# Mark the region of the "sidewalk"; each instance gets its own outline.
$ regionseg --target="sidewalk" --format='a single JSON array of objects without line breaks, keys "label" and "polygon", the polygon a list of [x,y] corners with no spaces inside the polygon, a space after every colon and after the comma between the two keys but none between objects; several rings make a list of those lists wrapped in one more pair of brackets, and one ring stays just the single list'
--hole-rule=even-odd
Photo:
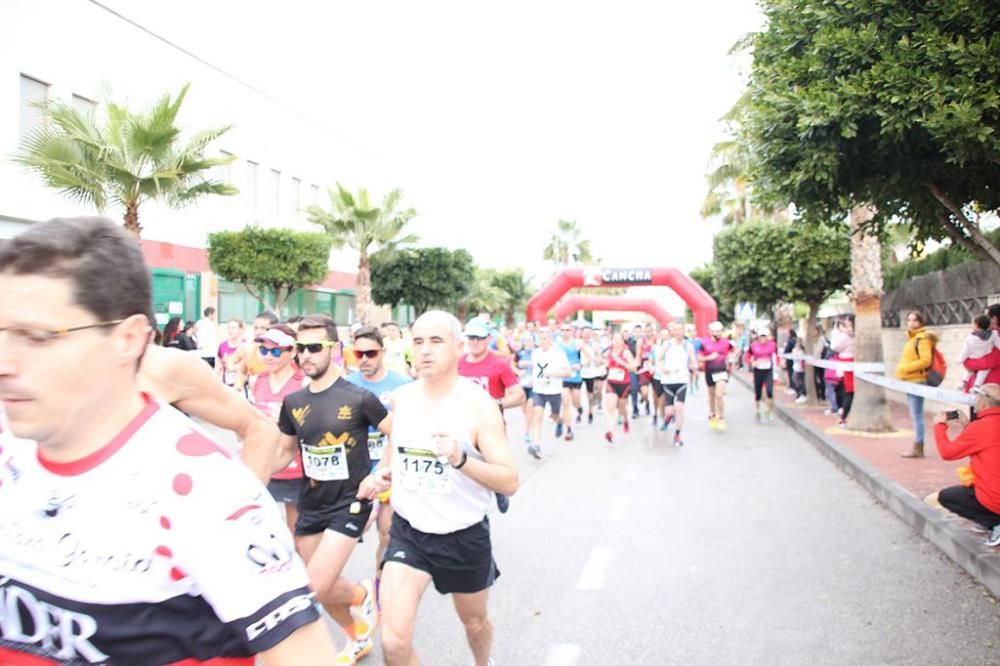
[{"label": "sidewalk", "polygon": [[[928,495],[945,487],[958,484],[957,468],[969,461],[945,462],[938,455],[933,437],[932,414],[926,413],[925,459],[905,459],[899,455],[912,447],[913,429],[906,406],[889,401],[891,419],[899,430],[895,433],[872,435],[853,432],[837,426],[837,417],[822,414],[827,406],[811,407],[795,404],[794,397],[784,393],[786,385],[775,385],[775,410],[777,414],[875,497],[971,575],[996,597],[1000,598],[1000,550],[982,545],[984,535],[972,531],[972,523],[923,501]],[[752,382],[745,372],[739,371],[736,376],[739,381],[752,389]]]}]

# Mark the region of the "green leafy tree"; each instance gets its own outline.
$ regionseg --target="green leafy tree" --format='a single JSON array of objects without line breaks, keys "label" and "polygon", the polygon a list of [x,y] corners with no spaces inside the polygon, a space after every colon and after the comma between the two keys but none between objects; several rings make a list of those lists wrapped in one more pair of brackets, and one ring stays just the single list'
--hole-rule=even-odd
[{"label": "green leafy tree", "polygon": [[558,221],[556,231],[552,233],[543,251],[543,259],[551,262],[558,266],[568,266],[572,264],[588,264],[594,261],[590,247],[590,241],[583,238],[583,234],[575,221],[562,219]]},{"label": "green leafy tree", "polygon": [[209,262],[213,271],[224,279],[240,283],[267,309],[271,309],[265,298],[264,289],[270,289],[275,298],[273,310],[280,314],[292,293],[301,287],[322,282],[327,275],[332,242],[327,234],[316,232],[299,232],[286,229],[268,229],[252,226],[239,231],[226,231],[209,234]]},{"label": "green leafy tree", "polygon": [[889,2],[878,0],[762,0],[768,28],[752,38],[753,61],[747,109],[742,118],[742,137],[751,150],[751,179],[755,189],[782,202],[793,202],[800,216],[821,220],[842,219],[848,210],[861,207],[871,211],[864,227],[879,229],[900,219],[913,225],[916,242],[948,238],[978,256],[1000,264],[1000,250],[983,235],[979,216],[1000,207],[1000,81],[1000,3],[951,0],[923,3]]},{"label": "green leafy tree", "polygon": [[[703,288],[717,302],[719,321],[726,325],[731,324],[734,318],[735,306],[735,301],[730,300],[723,297],[715,285],[715,266],[711,263],[707,263],[693,269],[689,272],[689,276]],[[693,315],[690,320],[693,321]]]},{"label": "green leafy tree", "polygon": [[495,280],[498,272],[493,269],[474,267],[474,273],[469,292],[458,305],[460,319],[464,320],[467,314],[483,312],[490,313],[496,313],[505,311],[509,298],[502,288],[496,285]]},{"label": "green leafy tree", "polygon": [[403,249],[395,252],[378,251],[371,256],[372,296],[374,302],[395,307],[403,303],[413,305],[417,316],[434,307],[451,309],[470,292],[474,278],[474,261],[466,250],[450,250],[440,247]]},{"label": "green leafy tree", "polygon": [[239,191],[230,184],[211,179],[212,168],[231,162],[235,157],[211,158],[204,155],[210,144],[229,130],[229,126],[198,132],[182,144],[177,117],[189,88],[187,83],[174,98],[167,93],[145,111],[136,111],[110,101],[103,105],[105,116],[99,123],[96,114],[84,113],[63,102],[55,100],[44,103],[44,121],[23,140],[14,160],[40,175],[45,184],[80,202],[92,205],[100,211],[112,204],[124,208],[124,227],[138,238],[142,230],[139,213],[141,204],[154,198],[174,207],[187,205],[206,195],[234,195]]},{"label": "green leafy tree", "polygon": [[515,322],[515,312],[523,311],[532,292],[531,286],[522,269],[497,270],[492,277],[492,284],[504,292],[506,298],[502,309],[504,314],[506,325],[513,327]]},{"label": "green leafy tree", "polygon": [[336,248],[348,247],[358,252],[359,258],[357,278],[356,317],[358,321],[367,324],[370,317],[370,307],[372,300],[372,289],[370,259],[372,253],[380,250],[390,255],[402,245],[415,242],[417,237],[411,234],[403,235],[404,227],[417,214],[413,208],[400,209],[402,192],[398,189],[392,191],[384,197],[380,206],[372,205],[367,189],[361,187],[355,195],[338,183],[335,189],[328,189],[331,204],[330,211],[314,205],[308,207],[307,214],[309,221],[322,227],[329,234]]}]

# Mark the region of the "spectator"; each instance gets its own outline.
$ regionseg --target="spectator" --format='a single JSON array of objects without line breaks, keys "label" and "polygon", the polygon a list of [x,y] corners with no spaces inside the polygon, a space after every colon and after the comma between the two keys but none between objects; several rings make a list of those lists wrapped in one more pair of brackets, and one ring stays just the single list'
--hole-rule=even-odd
[{"label": "spectator", "polygon": [[[915,310],[907,313],[906,322],[908,338],[896,370],[896,377],[903,381],[918,384],[926,384],[928,370],[932,363],[934,347],[937,341],[936,335],[927,331],[925,316],[919,311]],[[924,458],[924,396],[907,393],[907,398],[910,414],[915,430],[914,442],[910,451],[900,454],[905,458]]]},{"label": "spectator", "polygon": [[[792,361],[793,365],[793,386],[796,397],[795,401],[798,405],[806,403],[808,399],[805,381],[805,361],[799,358]],[[795,347],[792,352],[800,356],[805,356],[804,341],[800,338],[797,338]]]},{"label": "spectator", "polygon": [[[784,363],[788,378],[788,387],[785,392],[789,395],[799,395],[796,385],[794,365],[794,361],[790,359],[784,359]],[[798,335],[794,325],[790,328],[788,337],[785,342],[783,349],[783,354],[788,355],[794,352],[798,343]]]},{"label": "spectator", "polygon": [[[972,330],[965,340],[960,358],[961,363],[970,358],[979,359],[989,354],[996,349],[1000,349],[1000,334],[990,328],[990,318],[984,314],[974,318],[972,322]],[[980,386],[984,384],[990,370],[981,370],[977,372],[969,371],[963,382],[964,391],[968,391],[974,386]]]},{"label": "spectator", "polygon": [[[829,346],[829,341],[821,324],[817,323],[816,328],[817,338],[812,353],[816,358],[824,359],[828,359],[832,352]],[[823,396],[825,392],[824,372],[817,368],[814,368],[814,383],[816,387],[816,392],[818,396]]]},{"label": "spectator", "polygon": [[[971,372],[987,371],[985,383],[989,383],[1000,384],[1000,350],[994,350],[985,356],[978,358],[966,358],[963,364],[965,368]],[[1000,303],[991,305],[986,311],[986,315],[990,318],[990,328],[994,331],[1000,332]]]},{"label": "spectator", "polygon": [[934,419],[935,443],[942,458],[949,461],[970,457],[971,474],[964,475],[963,484],[946,488],[939,492],[939,501],[943,507],[976,523],[990,531],[985,543],[989,546],[1000,546],[1000,384],[985,384],[971,389],[975,397],[976,419],[970,422],[963,413],[958,412],[958,419],[963,427],[962,432],[953,440],[948,436],[948,413],[940,413]]},{"label": "spectator", "polygon": [[[853,322],[848,316],[838,321],[831,342],[831,349],[839,360],[850,362],[854,362],[854,337]],[[842,376],[842,399],[840,400],[841,410],[839,425],[844,426],[849,415],[853,401],[854,393],[854,371],[843,371]]]},{"label": "spectator", "polygon": [[219,345],[220,344],[216,316],[216,308],[209,306],[204,309],[202,318],[195,325],[195,336],[201,356],[211,367],[215,368],[216,359]]},{"label": "spectator", "polygon": [[164,329],[162,342],[163,346],[178,349],[182,351],[188,351],[197,349],[196,343],[182,329],[182,322],[181,318],[176,316],[170,318]]}]

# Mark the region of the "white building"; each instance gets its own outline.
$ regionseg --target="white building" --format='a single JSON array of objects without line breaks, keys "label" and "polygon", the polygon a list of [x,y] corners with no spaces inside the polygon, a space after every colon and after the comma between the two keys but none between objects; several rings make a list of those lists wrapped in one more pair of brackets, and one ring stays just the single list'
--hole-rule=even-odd
[{"label": "white building", "polygon": [[[180,114],[180,123],[193,131],[233,124],[233,128],[212,146],[212,150],[238,157],[232,164],[220,169],[218,177],[235,185],[242,192],[236,197],[211,197],[179,211],[147,201],[140,209],[144,252],[154,272],[155,305],[161,318],[175,313],[194,320],[205,305],[218,304],[221,319],[252,316],[260,307],[237,286],[218,281],[208,268],[205,249],[209,232],[240,229],[249,224],[316,230],[304,220],[304,207],[317,202],[328,205],[325,188],[339,181],[348,186],[366,185],[374,192],[386,191],[391,186],[376,157],[337,133],[335,116],[313,117],[252,87],[253,81],[240,79],[155,33],[155,26],[140,26],[89,0],[2,0],[0,8],[0,237],[10,237],[37,221],[54,217],[96,213],[42,185],[40,178],[11,160],[26,132],[40,120],[40,111],[31,103],[54,97],[101,114],[100,102],[107,97],[141,109],[166,92],[174,94],[188,81],[192,85]],[[356,256],[337,252],[327,282],[293,300],[293,311],[328,311],[344,324],[351,318]],[[119,220],[123,211],[109,208],[103,214]],[[325,83],[303,80],[303,85],[321,85]]]}]

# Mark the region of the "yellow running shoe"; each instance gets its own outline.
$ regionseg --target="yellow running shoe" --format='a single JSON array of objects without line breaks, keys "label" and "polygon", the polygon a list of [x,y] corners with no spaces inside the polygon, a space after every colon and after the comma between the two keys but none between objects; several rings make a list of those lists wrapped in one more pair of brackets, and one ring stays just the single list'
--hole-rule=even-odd
[{"label": "yellow running shoe", "polygon": [[347,644],[338,654],[334,663],[338,665],[355,666],[361,659],[369,654],[374,648],[373,642],[370,637],[362,640],[349,640]]},{"label": "yellow running shoe", "polygon": [[714,430],[719,428],[718,427],[718,419],[715,417],[711,417],[709,420],[709,428]]},{"label": "yellow running shoe", "polygon": [[359,641],[367,639],[374,633],[378,620],[378,611],[376,603],[376,598],[374,586],[371,580],[364,580],[358,584],[365,590],[366,595],[361,604],[355,606],[351,606],[349,610],[351,615],[355,620],[356,635]]},{"label": "yellow running shoe", "polygon": [[720,431],[725,431],[726,429],[726,424],[725,420],[720,418],[721,419],[717,419],[715,428]]}]

